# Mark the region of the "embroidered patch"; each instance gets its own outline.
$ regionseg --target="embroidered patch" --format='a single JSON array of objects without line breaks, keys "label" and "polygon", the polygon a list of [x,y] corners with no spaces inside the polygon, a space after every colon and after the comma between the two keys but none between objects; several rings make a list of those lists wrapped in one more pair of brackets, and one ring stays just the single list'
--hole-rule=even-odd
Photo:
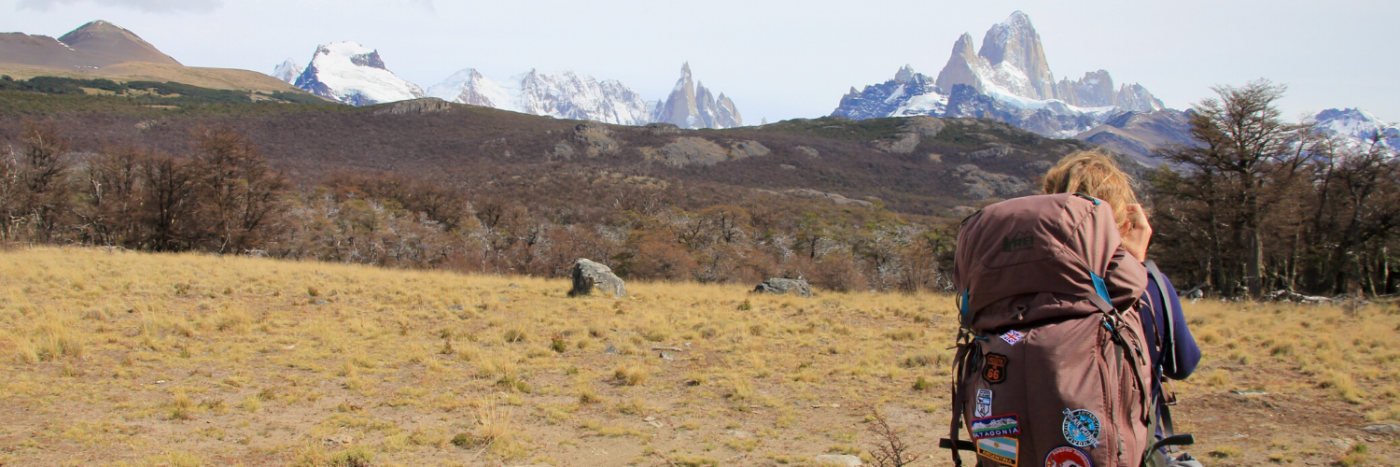
[{"label": "embroidered patch", "polygon": [[1005,381],[1006,377],[1006,371],[1009,360],[1007,356],[995,353],[990,353],[985,356],[985,361],[982,374],[985,380],[991,384],[999,384]]},{"label": "embroidered patch", "polygon": [[1010,330],[999,337],[1010,345],[1014,345],[1020,342],[1026,335],[1016,330]]},{"label": "embroidered patch", "polygon": [[1018,458],[1017,439],[1013,438],[1000,437],[977,440],[977,454],[997,462],[1008,465],[1012,467],[1016,467]]},{"label": "embroidered patch", "polygon": [[989,389],[979,389],[976,398],[976,406],[974,414],[974,417],[979,418],[989,417],[991,414],[991,409],[993,398],[993,392]]},{"label": "embroidered patch", "polygon": [[1090,457],[1081,450],[1073,447],[1065,446],[1061,446],[1050,451],[1047,455],[1045,461],[1045,467],[1092,467],[1092,461]]},{"label": "embroidered patch", "polygon": [[1074,410],[1064,409],[1065,418],[1062,424],[1062,432],[1066,440],[1071,444],[1077,447],[1098,447],[1101,427],[1099,420],[1095,414],[1090,411],[1081,409]]},{"label": "embroidered patch", "polygon": [[974,419],[970,421],[970,430],[972,439],[977,439],[1012,436],[1020,434],[1017,415],[1013,414],[993,417]]}]

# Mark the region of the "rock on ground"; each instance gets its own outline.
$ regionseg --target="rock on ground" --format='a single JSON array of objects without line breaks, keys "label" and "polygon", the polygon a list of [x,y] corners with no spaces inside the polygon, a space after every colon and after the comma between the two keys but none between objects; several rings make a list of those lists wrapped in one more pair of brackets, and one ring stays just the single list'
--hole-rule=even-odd
[{"label": "rock on ground", "polygon": [[572,270],[572,279],[573,287],[569,294],[570,296],[589,295],[595,288],[606,293],[612,293],[614,297],[622,297],[627,295],[624,282],[614,274],[608,266],[583,258],[577,260]]},{"label": "rock on ground", "polygon": [[762,293],[782,294],[793,293],[802,297],[811,297],[812,293],[809,284],[804,280],[798,279],[772,278],[756,286],[753,293]]},{"label": "rock on ground", "polygon": [[858,467],[863,464],[859,457],[851,455],[840,455],[824,454],[815,456],[813,460],[818,464],[827,464],[840,465],[850,467]]}]

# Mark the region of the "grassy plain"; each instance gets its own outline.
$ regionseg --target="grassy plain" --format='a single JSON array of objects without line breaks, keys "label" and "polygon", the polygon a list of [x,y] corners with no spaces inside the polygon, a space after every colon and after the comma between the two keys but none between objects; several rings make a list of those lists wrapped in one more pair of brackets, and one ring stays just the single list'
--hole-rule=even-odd
[{"label": "grassy plain", "polygon": [[[870,458],[869,407],[878,408],[926,458],[914,465],[950,465],[935,443],[946,434],[948,369],[954,325],[951,299],[936,295],[822,293],[816,298],[748,295],[742,285],[630,283],[631,298],[568,298],[566,281],[414,271],[236,257],[148,254],[101,249],[15,248],[0,253],[0,465],[292,465],[296,466],[489,465],[808,465],[821,453],[848,453]],[[1367,432],[1362,427],[1400,423],[1400,314],[1394,304],[1344,307],[1202,302],[1186,307],[1206,357],[1194,378],[1178,384],[1177,423],[1201,442],[1191,450],[1212,465],[1396,465],[1400,460],[1396,433]]]}]

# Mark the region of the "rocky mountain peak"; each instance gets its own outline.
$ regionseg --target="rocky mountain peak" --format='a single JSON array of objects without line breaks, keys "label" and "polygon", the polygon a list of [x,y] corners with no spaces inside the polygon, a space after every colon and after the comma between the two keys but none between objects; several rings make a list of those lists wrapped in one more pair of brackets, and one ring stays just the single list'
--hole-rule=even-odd
[{"label": "rocky mountain peak", "polygon": [[984,36],[983,43],[978,55],[986,59],[989,65],[999,71],[1008,73],[1010,78],[1020,78],[1016,72],[1024,76],[1026,90],[1034,92],[1037,99],[1054,98],[1054,80],[1046,59],[1040,37],[1026,14],[1018,10],[1006,20],[991,27]]},{"label": "rocky mountain peak", "polygon": [[972,36],[965,32],[954,43],[950,57],[945,66],[939,74],[936,80],[936,85],[945,91],[950,90],[957,84],[963,84],[970,85],[980,90],[981,85],[977,70],[979,63],[979,58],[976,54]]},{"label": "rocky mountain peak", "polygon": [[271,75],[279,80],[290,83],[294,83],[297,78],[305,70],[294,59],[289,58],[275,67]]},{"label": "rocky mountain peak", "polygon": [[[911,65],[907,64],[899,69],[896,74],[894,79],[896,83],[902,84],[906,84],[912,80],[915,74]],[[854,88],[852,88],[853,92]]]},{"label": "rocky mountain peak", "polygon": [[742,126],[742,120],[732,101],[728,97],[721,95],[718,101],[705,86],[694,81],[691,69],[686,61],[682,66],[681,75],[671,93],[658,107],[652,118],[653,122],[670,123],[684,129],[705,128],[728,128]]}]

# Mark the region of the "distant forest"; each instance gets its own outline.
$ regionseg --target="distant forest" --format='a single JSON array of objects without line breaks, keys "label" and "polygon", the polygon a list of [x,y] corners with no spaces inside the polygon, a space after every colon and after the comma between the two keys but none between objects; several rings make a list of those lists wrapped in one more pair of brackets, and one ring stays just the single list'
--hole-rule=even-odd
[{"label": "distant forest", "polygon": [[137,147],[123,147],[100,153],[74,154],[56,124],[26,120],[18,143],[0,163],[0,237],[15,242],[104,245],[151,251],[193,251],[492,273],[565,276],[576,258],[596,258],[611,264],[621,276],[634,279],[753,283],[772,277],[803,277],[828,290],[940,290],[948,287],[947,264],[954,237],[942,224],[911,222],[881,207],[843,207],[824,201],[768,195],[711,184],[695,184],[597,171],[561,171],[536,175],[549,178],[545,183],[506,184],[495,192],[468,196],[465,191],[392,173],[332,173],[313,185],[295,187],[285,175],[273,169],[243,135],[226,128],[204,128],[191,135],[192,156],[175,156]]},{"label": "distant forest", "polygon": [[[22,123],[0,134],[9,144],[0,155],[0,238],[7,242],[102,245],[153,251],[190,251],[492,273],[564,276],[577,257],[604,261],[627,279],[754,283],[772,277],[803,277],[824,290],[949,290],[958,212],[1014,195],[1007,191],[968,200],[968,172],[990,181],[987,190],[1024,190],[1051,160],[1088,145],[1077,141],[1049,140],[993,123],[949,127],[935,139],[913,140],[919,151],[897,154],[875,151],[871,143],[903,137],[900,120],[783,122],[756,130],[686,133],[735,139],[754,138],[773,148],[774,156],[708,166],[631,170],[628,153],[581,139],[576,123],[487,110],[466,129],[436,117],[416,120],[416,128],[366,112],[346,121],[320,116],[348,112],[338,106],[233,102],[195,90],[170,95],[146,84],[122,84],[158,99],[185,98],[170,115],[193,115],[193,125],[173,125],[154,111],[92,96],[66,97],[66,82],[0,80],[0,95]],[[1281,120],[1274,104],[1285,89],[1263,81],[1216,89],[1218,96],[1195,105],[1191,131],[1199,145],[1164,148],[1157,154],[1166,164],[1150,171],[1134,167],[1153,217],[1153,256],[1182,289],[1229,297],[1260,296],[1280,289],[1305,294],[1392,294],[1399,289],[1388,254],[1400,216],[1400,169],[1394,151],[1374,142],[1360,147]],[[789,196],[759,186],[800,186],[847,193],[851,202]],[[373,158],[402,148],[335,145],[336,140],[412,145],[419,159]],[[638,128],[624,135],[633,146],[662,144],[671,130]],[[274,165],[248,131],[280,136]],[[113,130],[132,120],[158,144],[144,144]],[[299,136],[324,131],[348,136],[309,147]],[[446,137],[404,141],[424,125]],[[561,139],[578,148],[578,158],[561,157]],[[317,126],[354,120],[359,128]],[[988,140],[1011,149],[988,153]],[[253,114],[283,116],[259,120],[239,120]],[[505,136],[481,142],[492,131]],[[115,119],[116,126],[90,124]]]}]

